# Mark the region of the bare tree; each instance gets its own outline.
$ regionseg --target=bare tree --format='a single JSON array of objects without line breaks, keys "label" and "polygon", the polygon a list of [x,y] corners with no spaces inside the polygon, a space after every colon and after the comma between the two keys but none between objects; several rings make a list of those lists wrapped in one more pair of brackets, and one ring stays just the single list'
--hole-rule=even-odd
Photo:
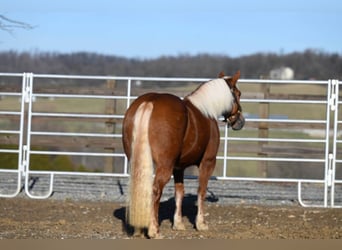
[{"label": "bare tree", "polygon": [[0,30],[6,31],[7,32],[13,35],[14,28],[15,29],[22,29],[29,30],[34,28],[34,27],[27,23],[11,19],[5,16],[0,14]]}]

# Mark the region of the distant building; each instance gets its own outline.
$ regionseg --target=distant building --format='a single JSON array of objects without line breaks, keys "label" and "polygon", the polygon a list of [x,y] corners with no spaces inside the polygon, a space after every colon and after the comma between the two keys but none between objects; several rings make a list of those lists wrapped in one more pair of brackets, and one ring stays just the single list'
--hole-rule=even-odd
[{"label": "distant building", "polygon": [[292,68],[288,67],[279,67],[281,68],[277,68],[270,71],[270,79],[283,80],[290,80],[294,79],[294,70]]}]

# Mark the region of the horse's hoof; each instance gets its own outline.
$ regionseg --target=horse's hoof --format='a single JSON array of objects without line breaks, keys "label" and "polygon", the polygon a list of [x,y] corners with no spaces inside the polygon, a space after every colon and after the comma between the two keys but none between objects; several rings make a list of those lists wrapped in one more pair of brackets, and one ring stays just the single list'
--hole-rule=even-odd
[{"label": "horse's hoof", "polygon": [[148,233],[149,234],[147,234],[150,239],[161,239],[164,237],[158,232],[160,231],[156,228],[152,227],[153,228],[149,228]]},{"label": "horse's hoof", "polygon": [[151,239],[163,239],[163,236],[159,233],[148,233],[148,237]]},{"label": "horse's hoof", "polygon": [[196,225],[196,229],[199,231],[207,231],[209,229],[208,225],[204,222],[197,222]]},{"label": "horse's hoof", "polygon": [[185,230],[185,227],[183,223],[181,222],[177,222],[179,223],[174,223],[173,227],[171,228],[174,230],[182,231]]}]

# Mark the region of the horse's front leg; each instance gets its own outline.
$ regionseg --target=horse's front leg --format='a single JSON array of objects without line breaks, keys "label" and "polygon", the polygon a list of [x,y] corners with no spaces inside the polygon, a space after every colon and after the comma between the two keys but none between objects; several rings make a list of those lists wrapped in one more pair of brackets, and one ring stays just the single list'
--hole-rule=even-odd
[{"label": "horse's front leg", "polygon": [[216,161],[216,159],[212,159],[210,160],[202,161],[199,168],[199,179],[198,196],[197,201],[198,209],[196,219],[196,229],[200,231],[204,230],[208,230],[208,226],[204,219],[205,215],[204,208],[204,204],[206,196],[206,191],[209,179],[215,167]]},{"label": "horse's front leg", "polygon": [[185,227],[182,220],[182,203],[184,196],[184,170],[182,169],[175,169],[173,173],[174,177],[175,189],[175,203],[176,207],[173,220],[173,227],[171,227],[175,230],[185,230]]}]

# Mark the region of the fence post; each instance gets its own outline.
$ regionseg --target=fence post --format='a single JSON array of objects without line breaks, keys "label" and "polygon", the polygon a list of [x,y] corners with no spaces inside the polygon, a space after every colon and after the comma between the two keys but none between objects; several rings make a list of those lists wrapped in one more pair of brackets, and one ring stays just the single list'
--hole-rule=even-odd
[{"label": "fence post", "polygon": [[[268,119],[269,117],[269,105],[271,105],[267,102],[261,102],[259,106],[259,117],[262,119]],[[268,123],[266,122],[260,122],[258,128],[258,137],[261,138],[268,138],[269,136],[269,132]],[[266,161],[259,161],[259,167],[261,174],[262,172],[262,177],[267,177],[268,173],[268,162]],[[268,99],[270,95],[270,85],[266,83],[261,85],[261,92],[263,95],[263,99]],[[258,142],[259,146],[260,151],[259,151],[258,155],[263,156],[267,156],[267,153],[263,152],[263,147],[269,142],[265,141],[260,141],[259,144]]]},{"label": "fence post", "polygon": [[[115,114],[116,110],[116,100],[114,99],[106,99],[105,109],[105,113],[108,114]],[[112,157],[106,157],[105,159],[104,172],[109,173],[113,173],[114,171],[114,158]],[[106,127],[106,133],[115,133],[116,122],[113,119],[109,119],[105,121]],[[113,96],[116,83],[115,80],[107,80],[106,85],[107,89],[107,93],[110,93],[111,96],[112,94]],[[109,146],[104,149],[109,153],[113,153],[115,150],[115,146],[111,147]]]}]

